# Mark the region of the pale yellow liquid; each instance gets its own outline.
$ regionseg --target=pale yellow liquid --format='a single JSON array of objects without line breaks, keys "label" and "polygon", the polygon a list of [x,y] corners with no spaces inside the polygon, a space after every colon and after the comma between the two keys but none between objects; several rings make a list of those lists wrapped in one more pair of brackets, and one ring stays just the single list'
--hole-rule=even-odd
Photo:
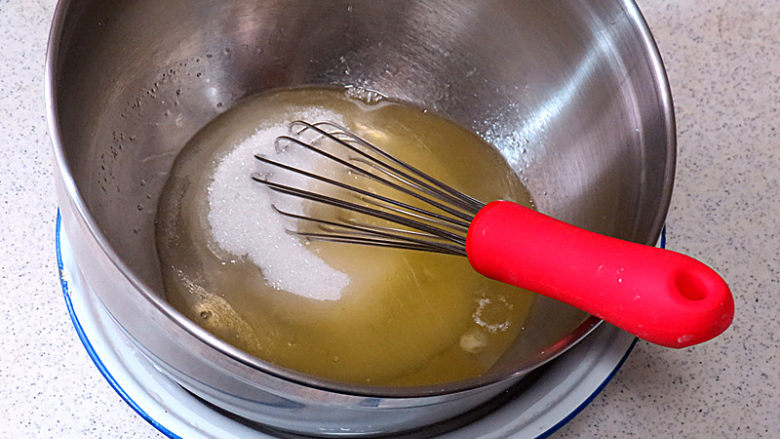
[{"label": "pale yellow liquid", "polygon": [[[483,201],[509,199],[530,206],[528,193],[500,155],[477,136],[444,119],[414,107],[386,100],[371,104],[350,98],[341,90],[301,89],[278,91],[257,96],[222,114],[193,138],[178,157],[159,204],[157,232],[158,249],[168,301],[196,323],[232,345],[277,365],[326,379],[363,384],[400,386],[427,385],[477,377],[489,370],[519,335],[534,298],[531,293],[487,279],[474,271],[464,257],[344,244],[312,242],[309,247],[331,266],[350,275],[350,283],[337,301],[321,301],[270,288],[260,269],[249,260],[222,252],[210,236],[207,191],[218,159],[251,134],[261,122],[289,120],[313,105],[342,115],[347,127],[393,154],[454,187]],[[311,209],[315,214],[328,215],[327,209]]]}]

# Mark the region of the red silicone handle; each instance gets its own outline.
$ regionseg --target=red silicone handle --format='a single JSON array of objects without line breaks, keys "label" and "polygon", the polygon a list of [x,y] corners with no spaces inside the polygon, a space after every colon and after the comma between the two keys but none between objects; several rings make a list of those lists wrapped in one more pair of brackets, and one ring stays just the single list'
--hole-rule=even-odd
[{"label": "red silicone handle", "polygon": [[721,334],[733,320],[734,306],[730,290],[721,277],[703,263],[679,253],[624,241],[587,231],[557,220],[515,203],[495,200],[478,212],[467,233],[467,254],[472,267],[485,276],[562,301],[611,323],[648,341],[664,346],[680,348],[703,342]]}]

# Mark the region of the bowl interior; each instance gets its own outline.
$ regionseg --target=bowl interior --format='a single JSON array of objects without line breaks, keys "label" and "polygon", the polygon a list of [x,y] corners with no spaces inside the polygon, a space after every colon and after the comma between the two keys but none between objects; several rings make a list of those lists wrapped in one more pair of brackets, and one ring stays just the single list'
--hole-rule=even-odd
[{"label": "bowl interior", "polygon": [[[432,110],[476,132],[496,147],[523,179],[541,211],[590,230],[643,243],[655,243],[669,202],[674,156],[674,141],[670,105],[659,59],[635,9],[621,2],[537,1],[440,1],[352,2],[171,0],[162,4],[156,1],[71,2],[62,28],[59,55],[53,61],[52,96],[62,169],[74,180],[76,191],[69,196],[81,200],[99,233],[105,237],[131,275],[157,294],[163,295],[154,240],[156,204],[174,158],[190,137],[209,121],[241,99],[272,88],[304,85],[359,86]],[[537,366],[548,352],[562,349],[587,332],[586,315],[544,298],[537,303],[527,325],[527,335],[489,372],[496,378]]]}]

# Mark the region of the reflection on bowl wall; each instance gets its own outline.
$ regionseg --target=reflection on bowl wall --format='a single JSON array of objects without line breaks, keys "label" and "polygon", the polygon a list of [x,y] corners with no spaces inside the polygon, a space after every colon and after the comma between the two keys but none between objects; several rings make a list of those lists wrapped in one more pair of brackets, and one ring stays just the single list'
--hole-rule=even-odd
[{"label": "reflection on bowl wall", "polygon": [[497,147],[528,187],[540,211],[591,230],[647,244],[656,242],[668,207],[674,168],[674,124],[668,87],[658,53],[633,1],[603,0],[585,3],[573,0],[501,1],[473,2],[465,0],[373,2],[243,1],[192,0],[99,2],[63,0],[56,9],[47,62],[47,102],[57,164],[58,199],[81,272],[125,332],[154,363],[196,395],[237,415],[286,430],[322,435],[384,433],[409,429],[457,415],[489,399],[587,334],[598,321],[551,300],[539,299],[526,325],[526,333],[488,373],[477,379],[436,387],[395,389],[337,384],[273,366],[225,344],[193,324],[165,302],[154,241],[156,203],[176,154],[193,134],[240,99],[272,88],[305,85],[360,86],[432,110],[470,129]]}]

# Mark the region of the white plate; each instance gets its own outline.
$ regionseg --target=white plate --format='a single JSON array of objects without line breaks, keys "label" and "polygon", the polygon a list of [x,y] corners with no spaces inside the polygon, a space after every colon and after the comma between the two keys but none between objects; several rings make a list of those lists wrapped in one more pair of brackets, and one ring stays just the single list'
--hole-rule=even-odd
[{"label": "white plate", "polygon": [[[268,439],[294,436],[267,431],[259,431],[214,410],[158,371],[129,341],[83,279],[76,265],[58,213],[56,238],[58,263],[61,283],[67,308],[78,335],[92,360],[111,386],[136,412],[167,437],[174,438]],[[484,414],[462,426],[463,418],[417,431],[407,438],[474,439],[511,439],[547,437],[579,413],[606,385],[627,358],[636,342],[635,337],[608,324],[602,324],[582,342],[538,372],[527,378],[486,406],[473,412]]]}]

